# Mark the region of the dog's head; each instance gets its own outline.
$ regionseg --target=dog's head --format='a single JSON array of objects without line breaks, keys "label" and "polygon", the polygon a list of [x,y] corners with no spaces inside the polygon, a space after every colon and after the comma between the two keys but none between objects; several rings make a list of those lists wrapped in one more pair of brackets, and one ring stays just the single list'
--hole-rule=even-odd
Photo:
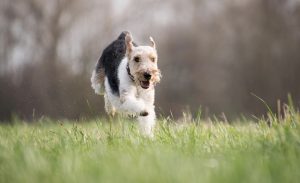
[{"label": "dog's head", "polygon": [[132,75],[136,84],[140,86],[144,89],[148,89],[149,87],[154,85],[160,81],[161,75],[157,65],[158,56],[157,55],[156,46],[154,41],[152,37],[150,37],[151,46],[134,46],[132,37],[130,33],[129,32],[126,36],[125,40],[126,44],[126,55],[128,59],[129,64],[129,68]]}]

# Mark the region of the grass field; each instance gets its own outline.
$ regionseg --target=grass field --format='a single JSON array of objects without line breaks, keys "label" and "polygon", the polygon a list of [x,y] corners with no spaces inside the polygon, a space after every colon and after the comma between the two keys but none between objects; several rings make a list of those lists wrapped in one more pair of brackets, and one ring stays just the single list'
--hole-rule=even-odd
[{"label": "grass field", "polygon": [[258,119],[254,122],[237,121],[233,124],[219,122],[198,120],[189,123],[175,124],[170,120],[163,119],[158,122],[154,139],[144,138],[138,134],[134,123],[120,119],[114,120],[111,125],[103,120],[96,120],[85,123],[79,122],[64,122],[42,119],[33,124],[28,124],[20,122],[0,126],[0,181],[4,183],[17,182],[27,183],[56,182],[150,182],[229,182],[271,182],[300,182],[300,114],[290,109],[282,119],[270,114],[267,119]]}]

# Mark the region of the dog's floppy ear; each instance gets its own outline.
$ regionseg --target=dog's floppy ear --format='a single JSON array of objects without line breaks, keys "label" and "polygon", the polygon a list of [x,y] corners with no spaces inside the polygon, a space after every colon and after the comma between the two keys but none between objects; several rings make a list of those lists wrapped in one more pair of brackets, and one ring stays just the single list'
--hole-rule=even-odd
[{"label": "dog's floppy ear", "polygon": [[128,32],[126,35],[125,39],[126,47],[126,53],[128,54],[132,52],[133,46],[133,41],[132,43],[133,40],[131,34]]},{"label": "dog's floppy ear", "polygon": [[156,49],[156,45],[153,38],[150,36],[149,38],[151,42],[151,46],[155,49]]}]

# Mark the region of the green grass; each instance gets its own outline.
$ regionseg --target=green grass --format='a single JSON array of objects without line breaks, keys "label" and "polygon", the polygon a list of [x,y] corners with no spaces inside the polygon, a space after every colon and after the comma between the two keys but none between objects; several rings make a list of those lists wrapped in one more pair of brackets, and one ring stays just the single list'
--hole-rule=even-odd
[{"label": "green grass", "polygon": [[272,114],[268,119],[261,119],[257,122],[237,122],[230,125],[226,123],[202,121],[193,122],[176,125],[169,120],[160,120],[157,126],[154,139],[144,138],[138,134],[134,123],[118,119],[111,125],[103,120],[96,120],[85,123],[60,122],[45,120],[39,120],[34,124],[18,123],[0,126],[0,182],[6,183],[15,182],[29,183],[54,182],[159,182],[226,182],[230,183],[235,182],[300,182],[300,115],[295,110],[286,112],[285,118],[278,118]]}]

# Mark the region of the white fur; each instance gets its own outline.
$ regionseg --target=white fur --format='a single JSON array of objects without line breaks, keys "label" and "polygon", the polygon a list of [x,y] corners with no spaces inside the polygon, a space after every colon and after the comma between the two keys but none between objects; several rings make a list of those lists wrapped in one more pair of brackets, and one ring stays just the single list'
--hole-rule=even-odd
[{"label": "white fur", "polygon": [[[155,120],[156,116],[155,117],[154,102],[154,86],[150,86],[147,90],[143,89],[135,84],[130,78],[127,72],[126,67],[129,61],[126,56],[121,62],[118,69],[118,77],[120,82],[119,87],[120,96],[114,95],[106,77],[104,82],[105,88],[105,107],[106,111],[110,114],[114,114],[114,112],[125,114],[130,114],[138,117],[139,124],[141,133],[148,136],[153,136],[153,129],[155,124]],[[140,113],[144,112],[148,112],[148,116],[140,116]],[[97,93],[96,89],[94,88],[96,92]]]}]

